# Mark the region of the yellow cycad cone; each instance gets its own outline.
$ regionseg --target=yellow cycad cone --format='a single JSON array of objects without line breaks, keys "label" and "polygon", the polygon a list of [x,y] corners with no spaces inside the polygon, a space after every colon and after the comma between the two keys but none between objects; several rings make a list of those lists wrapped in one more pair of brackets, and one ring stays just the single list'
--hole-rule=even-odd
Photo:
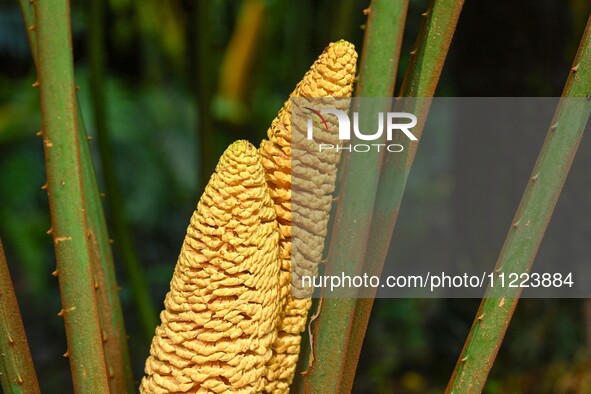
[{"label": "yellow cycad cone", "polygon": [[275,339],[280,302],[278,285],[279,263],[277,258],[278,240],[276,216],[265,179],[265,174],[256,148],[246,141],[237,141],[229,147],[220,160],[191,219],[165,302],[165,308],[160,315],[161,323],[153,340],[140,389],[142,393],[198,392],[217,393],[233,392],[248,393],[262,392],[265,382],[266,365],[272,356],[272,345]]},{"label": "yellow cycad cone", "polygon": [[[304,161],[292,156],[293,138],[299,138],[306,133],[299,124],[296,131],[291,119],[292,102],[288,99],[268,130],[268,140],[263,141],[259,149],[277,214],[280,235],[279,246],[282,315],[278,327],[278,335],[273,347],[273,356],[267,365],[265,392],[274,393],[287,393],[293,380],[300,349],[301,334],[304,330],[311,301],[309,294],[300,298],[292,298],[290,291],[290,276],[315,275],[321,258],[332,199],[340,155],[322,153]],[[351,96],[355,78],[357,55],[352,44],[342,40],[328,46],[312,66],[289,97],[321,98],[328,97],[342,98]],[[304,242],[304,250],[292,250],[292,239]],[[292,234],[292,213],[298,216],[297,234]],[[297,187],[297,196],[292,196],[292,185]],[[292,170],[292,160],[297,163]],[[338,136],[332,136],[335,142]],[[314,221],[314,225],[306,224]]]}]

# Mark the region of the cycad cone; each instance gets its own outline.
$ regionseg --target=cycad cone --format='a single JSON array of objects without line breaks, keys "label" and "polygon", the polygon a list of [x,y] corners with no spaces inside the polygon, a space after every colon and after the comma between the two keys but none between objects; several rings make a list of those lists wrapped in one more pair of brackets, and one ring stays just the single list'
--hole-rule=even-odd
[{"label": "cycad cone", "polygon": [[279,287],[278,235],[276,216],[265,178],[265,174],[256,148],[246,141],[237,141],[227,149],[220,160],[191,219],[165,302],[165,308],[160,315],[161,323],[153,340],[140,389],[142,393],[176,393],[180,392],[219,393],[229,392],[250,393],[261,392],[265,383],[266,366],[272,356],[272,345],[277,336],[276,327],[280,304]]},{"label": "cycad cone", "polygon": [[[315,274],[321,256],[339,159],[339,155],[319,155],[312,160],[301,162],[292,157],[292,137],[300,138],[303,131],[301,125],[292,127],[291,118],[292,101],[287,100],[268,132],[269,140],[262,143],[258,152],[247,141],[239,141],[231,145],[223,155],[191,219],[161,316],[161,324],[156,330],[140,389],[141,393],[222,393],[226,392],[253,393],[259,392],[287,393],[292,382],[300,349],[301,335],[304,330],[311,302],[310,298],[292,298],[290,275],[298,275],[296,266],[306,267],[306,273]],[[329,45],[297,86],[290,97],[350,97],[353,90],[357,56],[352,44],[344,40]],[[299,237],[305,237],[307,250],[315,253],[292,253],[292,231]],[[295,184],[298,188],[298,199],[310,197],[316,204],[292,204],[292,188]],[[292,211],[301,217],[302,222],[315,224],[292,229]],[[292,179],[292,159],[298,162]]]},{"label": "cycad cone", "polygon": [[[316,273],[316,268],[320,262],[331,204],[331,194],[334,188],[339,157],[318,154],[317,160],[321,165],[306,169],[305,163],[298,162],[297,175],[294,171],[293,185],[297,183],[295,178],[304,179],[307,170],[316,171],[307,187],[298,189],[298,199],[308,193],[314,193],[313,200],[319,202],[328,200],[328,204],[323,203],[299,212],[300,216],[323,217],[324,228],[307,230],[298,226],[299,234],[292,234],[292,189],[292,158],[292,133],[303,133],[303,130],[292,130],[291,114],[292,102],[288,99],[268,130],[268,141],[263,141],[259,149],[276,212],[279,225],[279,256],[281,263],[280,281],[282,314],[278,326],[278,335],[273,345],[273,356],[267,364],[268,368],[266,376],[265,392],[274,393],[287,393],[293,380],[300,349],[301,335],[305,328],[308,314],[311,304],[311,298],[292,298],[290,290],[290,276],[295,274],[291,263],[297,260],[297,266],[306,266],[301,260],[305,260],[312,274]],[[352,44],[342,40],[328,46],[312,66],[290,96],[314,98],[331,97],[351,97],[356,69],[357,55]],[[292,235],[298,237],[305,236],[308,241],[305,247],[307,251],[321,251],[307,255],[292,256]],[[322,191],[323,195],[318,195],[316,191]],[[322,176],[316,176],[319,169]]]}]

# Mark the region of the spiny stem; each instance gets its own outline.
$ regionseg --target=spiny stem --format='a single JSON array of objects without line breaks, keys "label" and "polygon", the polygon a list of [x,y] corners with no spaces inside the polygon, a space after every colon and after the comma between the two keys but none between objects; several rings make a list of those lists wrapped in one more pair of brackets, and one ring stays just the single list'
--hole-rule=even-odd
[{"label": "spiny stem", "polygon": [[[425,13],[422,27],[411,55],[411,60],[403,81],[399,97],[425,97],[417,100],[402,101],[401,111],[415,114],[418,120],[417,126],[413,128],[413,132],[419,140],[429,111],[430,98],[434,95],[439,79],[457,24],[464,0],[433,0],[429,5]],[[380,276],[387,255],[407,181],[414,159],[418,143],[409,143],[408,139],[404,138],[396,142],[404,145],[404,152],[386,155],[382,170],[373,213],[369,238],[372,242],[372,247],[366,249],[364,272],[368,275]],[[351,336],[352,340],[346,362],[352,364],[350,369],[355,370],[374,301],[373,296],[356,300]],[[375,295],[375,289],[367,289]]]},{"label": "spiny stem", "polygon": [[[569,171],[591,111],[591,103],[585,98],[591,91],[591,17],[590,17],[567,81],[559,104],[545,140],[496,264],[496,272],[509,273],[523,273],[529,271],[534,260]],[[478,311],[465,344],[445,393],[468,393],[481,392],[484,386],[518,302],[521,289],[502,290],[498,286],[488,289]],[[572,96],[581,98],[569,100]]]},{"label": "spiny stem", "polygon": [[[127,384],[127,392],[135,392],[135,383],[133,379],[123,316],[119,295],[119,289],[116,279],[111,248],[102,204],[100,198],[94,167],[87,140],[88,139],[80,109],[79,103],[77,109],[79,128],[79,136],[83,182],[83,192],[85,196],[86,213],[93,271],[97,298],[97,303],[107,370],[112,377],[109,381],[110,387],[117,392],[123,392]],[[27,0],[20,0],[28,37],[35,65],[38,66],[37,53],[37,40],[35,32],[35,18],[33,4]],[[91,25],[91,36],[96,35]],[[91,14],[97,16],[99,12]]]},{"label": "spiny stem", "polygon": [[69,2],[65,0],[35,1],[35,11],[39,83],[41,102],[44,146],[46,159],[47,185],[51,214],[58,275],[67,340],[75,392],[108,392],[109,388],[102,345],[93,274],[84,199],[76,98],[74,78]]},{"label": "spiny stem", "polygon": [[25,331],[5,256],[1,240],[0,241],[0,379],[4,393],[39,393],[40,390]]},{"label": "spiny stem", "polygon": [[[383,159],[383,154],[368,155],[349,154],[344,159],[347,171],[342,178],[338,204],[335,212],[334,231],[331,238],[326,275],[345,271],[344,267],[361,267],[367,245],[372,212],[379,179],[379,169]],[[373,0],[369,9],[369,15],[362,56],[357,96],[370,97],[391,97],[393,93],[407,9],[408,1]],[[304,390],[308,392],[335,393],[350,392],[356,370],[350,370],[345,358],[349,344],[351,328],[355,298],[325,300],[320,314],[314,327],[314,339],[316,360],[309,370],[305,381]],[[355,223],[355,232],[351,231],[351,223]]]}]

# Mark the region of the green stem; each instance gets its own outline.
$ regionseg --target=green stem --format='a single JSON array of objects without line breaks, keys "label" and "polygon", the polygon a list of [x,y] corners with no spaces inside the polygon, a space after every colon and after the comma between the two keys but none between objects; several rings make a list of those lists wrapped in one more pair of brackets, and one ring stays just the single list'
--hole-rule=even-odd
[{"label": "green stem", "polygon": [[35,1],[35,11],[39,83],[42,110],[43,138],[46,160],[47,184],[52,222],[52,228],[57,264],[57,268],[67,340],[75,392],[105,393],[109,390],[101,337],[93,275],[84,198],[82,187],[82,173],[73,64],[69,2],[65,0],[44,1]]},{"label": "green stem", "polygon": [[[364,253],[367,245],[371,219],[379,177],[379,171],[383,158],[383,154],[351,154],[345,157],[346,174],[342,177],[338,204],[335,212],[334,229],[331,239],[326,274],[345,272],[347,267],[359,268],[363,265]],[[357,90],[357,96],[366,97],[391,97],[393,93],[407,9],[409,1],[373,0],[369,9],[369,14],[360,69],[360,78]],[[352,386],[355,371],[347,369],[345,358],[349,344],[355,298],[346,299],[324,299],[320,314],[314,326],[313,337],[315,361],[309,370],[303,389],[308,392],[331,393],[349,392]],[[355,231],[350,231],[352,223],[355,223]],[[360,141],[352,140],[352,144]]]},{"label": "green stem", "polygon": [[[567,97],[586,97],[591,90],[591,17],[590,17],[562,95],[564,99],[560,101],[549,130],[520,203],[497,262],[495,272],[508,274],[528,272],[535,258],[583,134],[591,109],[591,103],[586,99],[568,100]],[[467,339],[445,393],[473,393],[482,391],[519,299],[520,289],[501,290],[498,286],[493,289],[489,288],[479,308]]]},{"label": "green stem", "polygon": [[39,393],[40,390],[23,323],[10,275],[1,240],[0,241],[0,351],[2,358],[0,365],[0,379],[4,393]]},{"label": "green stem", "polygon": [[97,302],[106,365],[111,392],[132,393],[137,389],[133,377],[123,313],[121,304],[108,231],[103,208],[100,198],[95,172],[84,126],[80,110],[78,110],[78,116],[80,120],[79,130],[80,134],[83,183],[87,222],[89,230],[88,236],[90,244],[92,264],[96,290]]},{"label": "green stem", "polygon": [[103,56],[105,52],[104,33],[104,2],[100,0],[91,0],[90,5],[89,55],[90,61],[90,87],[92,94],[91,102],[94,114],[94,123],[96,130],[100,156],[104,174],[108,206],[110,207],[113,232],[116,244],[120,251],[127,278],[131,287],[133,298],[141,323],[144,336],[147,341],[151,340],[157,323],[157,312],[150,295],[148,284],[135,249],[126,218],[113,157],[111,153],[109,133],[106,121],[107,117],[105,102],[105,61]]},{"label": "green stem", "polygon": [[[420,139],[429,110],[430,97],[434,95],[463,4],[464,0],[433,0],[424,14],[424,20],[411,57],[411,61],[405,76],[400,93],[400,97],[426,97],[426,99],[403,101],[401,111],[415,114],[418,120],[417,126],[413,128],[413,133]],[[366,250],[364,271],[369,276],[381,274],[390,244],[407,181],[414,159],[418,143],[409,144],[407,138],[395,142],[405,145],[402,153],[386,155],[380,178],[372,220],[370,235],[372,246]],[[357,299],[355,307],[351,336],[352,340],[347,357],[347,362],[351,364],[350,369],[355,371],[373,305],[374,297]],[[367,289],[375,295],[375,289]]]},{"label": "green stem", "polygon": [[[89,237],[93,270],[97,297],[97,303],[107,370],[111,378],[109,382],[111,390],[115,392],[135,392],[135,383],[133,378],[123,315],[121,306],[112,253],[103,208],[100,197],[90,150],[87,142],[87,136],[79,104],[77,110],[79,122],[79,136],[83,177],[83,190],[85,197],[87,223],[89,228]],[[35,20],[34,9],[31,2],[27,0],[20,0],[21,5],[34,62],[37,66],[37,51],[36,36],[34,32]],[[93,29],[91,24],[91,35],[93,35]]]}]

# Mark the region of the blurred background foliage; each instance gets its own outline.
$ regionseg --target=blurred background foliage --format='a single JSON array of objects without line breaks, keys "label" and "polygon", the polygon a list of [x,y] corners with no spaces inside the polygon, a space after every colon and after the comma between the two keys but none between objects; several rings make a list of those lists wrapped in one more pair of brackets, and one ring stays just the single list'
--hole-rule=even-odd
[{"label": "blurred background foliage", "polygon": [[[154,303],[161,307],[190,215],[221,151],[233,140],[246,137],[258,146],[275,114],[310,64],[330,41],[345,38],[361,48],[366,0],[246,0],[242,1],[150,0],[109,0],[105,2],[106,118],[116,175],[121,186],[125,212]],[[62,320],[55,315],[61,309],[56,279],[50,276],[55,264],[50,236],[44,233],[50,226],[46,193],[39,188],[45,181],[41,140],[34,135],[40,128],[38,91],[30,86],[36,79],[20,11],[16,1],[0,0],[0,228],[42,388],[47,392],[71,392],[68,362],[61,357],[66,347]],[[539,147],[527,136],[510,136],[518,141],[508,147],[501,132],[480,151],[460,148],[469,137],[445,133],[425,139],[410,180],[394,242],[401,247],[396,258],[450,258],[437,254],[437,244],[448,242],[450,231],[461,236],[464,259],[489,259],[493,265]],[[467,0],[438,89],[439,96],[559,96],[591,7],[589,0]],[[366,338],[355,388],[356,392],[403,393],[441,392],[446,385],[480,300],[377,300]],[[486,388],[487,393],[569,393],[591,388],[589,331],[591,317],[583,318],[584,300],[522,300]],[[92,92],[89,87],[88,29],[90,14],[85,2],[72,2],[72,23],[79,98],[88,132],[93,136]],[[568,258],[590,258],[589,249],[579,247],[591,238],[589,223],[573,224],[583,209],[589,218],[591,198],[575,198],[559,205],[551,230],[574,254]],[[115,245],[116,261],[135,374],[139,379],[148,350]],[[398,77],[401,83],[427,0],[411,0]],[[484,159],[500,161],[491,174],[478,174]],[[104,177],[95,142],[91,142],[100,183]],[[579,156],[591,157],[588,136]],[[459,177],[457,168],[475,168],[467,177]],[[489,224],[484,228],[475,228],[472,215]],[[559,236],[564,225],[579,236]],[[589,185],[588,174],[575,181]]]}]

